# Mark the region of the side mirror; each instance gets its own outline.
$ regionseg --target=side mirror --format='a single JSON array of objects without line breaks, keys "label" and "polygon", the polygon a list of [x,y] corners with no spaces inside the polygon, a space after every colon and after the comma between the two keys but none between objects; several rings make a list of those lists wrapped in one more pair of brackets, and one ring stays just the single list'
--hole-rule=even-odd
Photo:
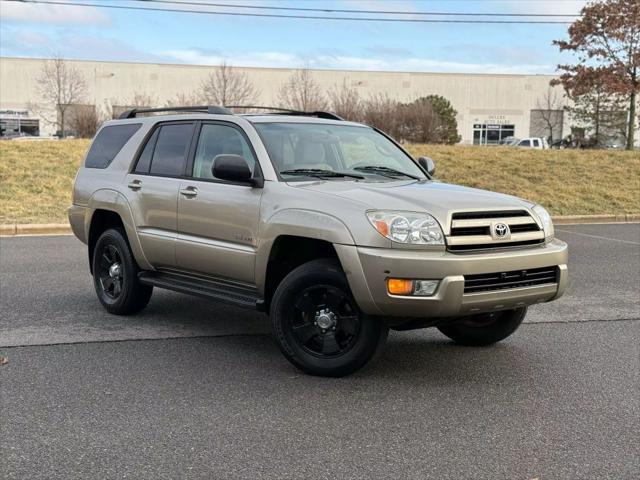
[{"label": "side mirror", "polygon": [[252,173],[246,160],[242,156],[233,154],[220,154],[215,157],[212,166],[212,173],[214,177],[219,179],[237,182],[243,182],[258,186],[256,180],[252,178]]},{"label": "side mirror", "polygon": [[418,157],[418,162],[423,169],[426,170],[429,175],[432,176],[435,174],[435,164],[434,160],[428,157]]}]

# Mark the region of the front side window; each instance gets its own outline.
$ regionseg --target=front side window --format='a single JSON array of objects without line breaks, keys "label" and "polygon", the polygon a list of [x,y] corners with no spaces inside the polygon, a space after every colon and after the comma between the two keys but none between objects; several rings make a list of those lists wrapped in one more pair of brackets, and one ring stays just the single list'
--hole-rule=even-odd
[{"label": "front side window", "polygon": [[150,174],[154,175],[171,176],[179,176],[183,175],[185,167],[187,155],[191,140],[192,134],[193,124],[189,123],[164,125],[160,128],[151,160]]},{"label": "front side window", "polygon": [[141,126],[138,122],[133,124],[127,124],[106,126],[100,130],[93,142],[86,158],[85,167],[90,168],[106,168],[112,161],[126,143]]},{"label": "front side window", "polygon": [[229,154],[242,156],[246,161],[253,174],[256,164],[256,160],[251,149],[243,135],[235,128],[226,125],[218,124],[204,124],[201,129],[194,159],[193,177],[201,179],[216,179],[213,174],[212,169],[215,159],[218,155]]},{"label": "front side window", "polygon": [[361,178],[376,177],[377,180],[407,178],[426,179],[425,175],[412,159],[390,140],[370,127],[313,123],[256,123],[255,126],[263,141],[275,168],[286,181],[306,176],[326,176],[326,178]]}]

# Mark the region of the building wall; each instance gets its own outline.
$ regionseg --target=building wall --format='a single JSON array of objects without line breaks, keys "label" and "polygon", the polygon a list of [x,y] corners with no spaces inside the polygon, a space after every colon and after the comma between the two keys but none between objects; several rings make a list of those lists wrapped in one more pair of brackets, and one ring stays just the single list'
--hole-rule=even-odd
[{"label": "building wall", "polygon": [[[464,143],[473,143],[475,124],[514,124],[516,137],[525,137],[530,135],[530,115],[547,91],[552,76],[536,75],[504,75],[389,72],[313,70],[314,80],[325,90],[341,85],[345,81],[357,89],[362,97],[382,93],[401,101],[409,101],[431,94],[441,95],[450,100],[457,111],[458,129]],[[101,107],[108,103],[122,105],[139,93],[151,96],[161,105],[181,93],[188,94],[197,90],[200,83],[215,67],[205,66],[90,61],[68,61],[82,72],[88,84],[88,102]],[[29,109],[38,115],[36,110],[53,112],[53,106],[39,105],[35,83],[45,60],[39,59],[0,58],[0,109]],[[288,69],[262,68],[239,68],[246,73],[259,92],[258,104],[277,106],[278,92],[294,70]],[[55,128],[42,121],[41,134],[52,134]],[[569,133],[568,122],[564,122],[563,136]]]}]

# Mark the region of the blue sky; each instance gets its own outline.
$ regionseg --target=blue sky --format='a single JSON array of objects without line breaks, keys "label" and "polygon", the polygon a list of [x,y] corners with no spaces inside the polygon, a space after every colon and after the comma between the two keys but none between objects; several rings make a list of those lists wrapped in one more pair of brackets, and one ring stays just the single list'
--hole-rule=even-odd
[{"label": "blue sky", "polygon": [[[552,40],[566,37],[566,25],[427,24],[276,19],[119,10],[76,6],[30,5],[1,1],[0,52],[1,56],[46,57],[58,54],[68,58],[83,59],[172,63],[217,64],[224,60],[233,65],[251,66],[333,68],[341,69],[409,71],[548,74],[554,72],[557,64],[568,60],[551,45]],[[441,1],[395,0],[238,0],[234,2],[246,5],[319,7],[373,10],[502,13],[577,13],[585,2],[576,0],[456,0]],[[84,0],[84,3],[146,6],[150,4],[120,0]],[[245,11],[230,7],[214,9],[232,12]],[[235,3],[227,0],[219,0],[214,3]],[[191,8],[215,8],[187,6]]]}]

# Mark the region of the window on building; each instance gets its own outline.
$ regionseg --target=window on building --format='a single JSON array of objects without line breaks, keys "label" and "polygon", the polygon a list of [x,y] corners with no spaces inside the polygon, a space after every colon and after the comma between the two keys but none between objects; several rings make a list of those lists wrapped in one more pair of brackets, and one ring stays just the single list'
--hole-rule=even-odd
[{"label": "window on building", "polygon": [[85,163],[85,167],[90,168],[105,168],[110,164],[121,149],[133,135],[142,125],[138,123],[128,124],[108,126],[101,129],[94,140],[87,155]]},{"label": "window on building", "polygon": [[31,118],[27,110],[19,110],[8,109],[4,110],[0,110],[0,137],[7,138],[25,136],[40,136],[40,128],[39,119]]},{"label": "window on building", "polygon": [[478,145],[495,145],[502,144],[508,138],[514,136],[515,128],[514,124],[474,124],[473,129],[473,144]]}]

